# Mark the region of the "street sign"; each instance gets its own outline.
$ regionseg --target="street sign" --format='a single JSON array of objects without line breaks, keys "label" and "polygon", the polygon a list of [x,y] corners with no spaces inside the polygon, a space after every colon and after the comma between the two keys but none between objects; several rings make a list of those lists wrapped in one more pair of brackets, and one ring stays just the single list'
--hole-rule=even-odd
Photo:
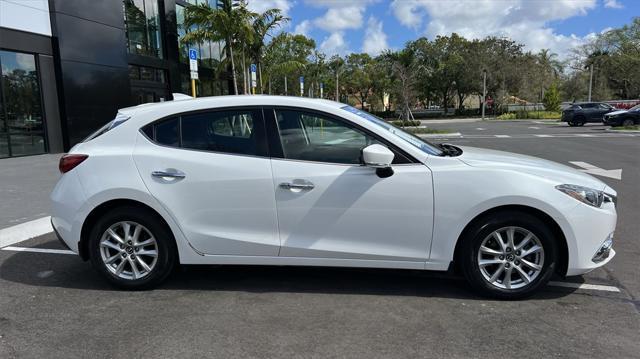
[{"label": "street sign", "polygon": [[[257,85],[257,80],[256,76],[257,68],[256,64],[251,64],[250,67],[251,86],[251,87],[255,89],[258,86]],[[255,90],[254,90],[254,94],[255,92]]]},{"label": "street sign", "polygon": [[189,49],[189,57],[190,71],[194,72],[195,70],[197,73],[198,69],[198,64],[197,60],[198,58],[198,54],[196,49]]},{"label": "street sign", "polygon": [[300,96],[304,96],[304,76],[300,76],[299,80],[300,84]]},{"label": "street sign", "polygon": [[198,74],[198,72],[196,71],[190,71],[190,79],[194,80],[198,80],[199,79]]}]

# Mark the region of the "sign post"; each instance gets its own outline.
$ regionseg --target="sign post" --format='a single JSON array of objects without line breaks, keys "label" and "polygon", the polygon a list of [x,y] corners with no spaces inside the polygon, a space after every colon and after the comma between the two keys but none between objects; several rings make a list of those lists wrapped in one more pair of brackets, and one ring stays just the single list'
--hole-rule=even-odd
[{"label": "sign post", "polygon": [[198,78],[198,53],[196,49],[189,49],[189,58],[190,70],[190,74],[192,93],[192,97],[196,98],[196,86],[195,82]]},{"label": "sign post", "polygon": [[300,76],[299,80],[300,86],[300,96],[303,97],[304,95],[304,76]]},{"label": "sign post", "polygon": [[323,98],[323,86],[324,88],[322,81],[320,84],[320,98]]},{"label": "sign post", "polygon": [[251,64],[250,66],[251,82],[252,94],[256,95],[255,94],[255,93],[257,85],[256,75],[257,69],[256,64]]}]

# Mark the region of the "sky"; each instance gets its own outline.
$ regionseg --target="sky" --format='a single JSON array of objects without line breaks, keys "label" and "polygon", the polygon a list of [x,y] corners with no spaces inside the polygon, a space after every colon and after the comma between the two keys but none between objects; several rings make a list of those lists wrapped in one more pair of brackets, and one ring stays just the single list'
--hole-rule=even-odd
[{"label": "sky", "polygon": [[334,54],[344,55],[353,52],[366,52],[374,56],[387,49],[394,50],[401,49],[405,43],[423,36],[432,39],[439,35],[448,35],[455,32],[469,39],[491,36],[507,37],[524,44],[526,49],[536,52],[541,49],[550,49],[562,58],[569,54],[571,48],[584,43],[597,34],[630,23],[634,16],[640,16],[640,0],[249,0],[249,8],[258,12],[270,8],[280,8],[291,20],[284,27],[285,31],[303,34],[314,39],[319,49],[330,56]]}]

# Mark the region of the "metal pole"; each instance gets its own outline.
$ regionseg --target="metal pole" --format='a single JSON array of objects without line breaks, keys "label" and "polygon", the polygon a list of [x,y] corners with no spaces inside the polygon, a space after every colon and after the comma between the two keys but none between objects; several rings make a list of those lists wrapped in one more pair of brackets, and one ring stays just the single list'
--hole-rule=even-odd
[{"label": "metal pole", "polygon": [[196,98],[196,88],[195,79],[191,79],[192,95],[192,97]]},{"label": "metal pole", "polygon": [[592,94],[592,89],[593,71],[593,64],[591,64],[590,67],[590,75],[589,88],[588,97],[588,101],[591,102]]},{"label": "metal pole", "polygon": [[335,97],[335,101],[337,102],[341,101],[339,99],[339,78],[338,71],[336,71],[336,80]]},{"label": "metal pole", "polygon": [[285,95],[288,95],[287,84],[287,76],[284,76],[284,89]]},{"label": "metal pole", "polygon": [[486,70],[484,70],[483,73],[483,91],[482,110],[482,120],[486,119],[485,118],[485,112],[486,94]]}]

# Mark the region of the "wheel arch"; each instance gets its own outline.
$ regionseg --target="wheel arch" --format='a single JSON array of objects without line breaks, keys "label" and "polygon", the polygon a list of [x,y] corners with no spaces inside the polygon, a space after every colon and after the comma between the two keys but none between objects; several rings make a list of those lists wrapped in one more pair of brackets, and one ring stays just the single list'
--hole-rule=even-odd
[{"label": "wheel arch", "polygon": [[162,225],[167,229],[176,245],[176,237],[171,228],[163,216],[154,209],[148,205],[136,200],[120,198],[118,199],[112,199],[102,203],[91,210],[85,219],[82,225],[78,247],[78,254],[85,261],[89,259],[89,250],[88,246],[91,230],[96,222],[102,215],[115,208],[127,206],[132,207],[136,207],[149,212],[155,215],[160,220]]},{"label": "wheel arch", "polygon": [[458,237],[456,241],[453,258],[453,267],[455,271],[459,272],[459,257],[461,249],[461,245],[462,239],[475,224],[479,221],[498,212],[505,211],[513,211],[526,213],[536,217],[548,225],[556,237],[558,238],[559,262],[555,272],[563,276],[566,275],[569,261],[569,251],[566,237],[560,226],[556,220],[542,210],[530,206],[522,205],[502,205],[487,210],[477,215],[470,221],[466,225]]}]

